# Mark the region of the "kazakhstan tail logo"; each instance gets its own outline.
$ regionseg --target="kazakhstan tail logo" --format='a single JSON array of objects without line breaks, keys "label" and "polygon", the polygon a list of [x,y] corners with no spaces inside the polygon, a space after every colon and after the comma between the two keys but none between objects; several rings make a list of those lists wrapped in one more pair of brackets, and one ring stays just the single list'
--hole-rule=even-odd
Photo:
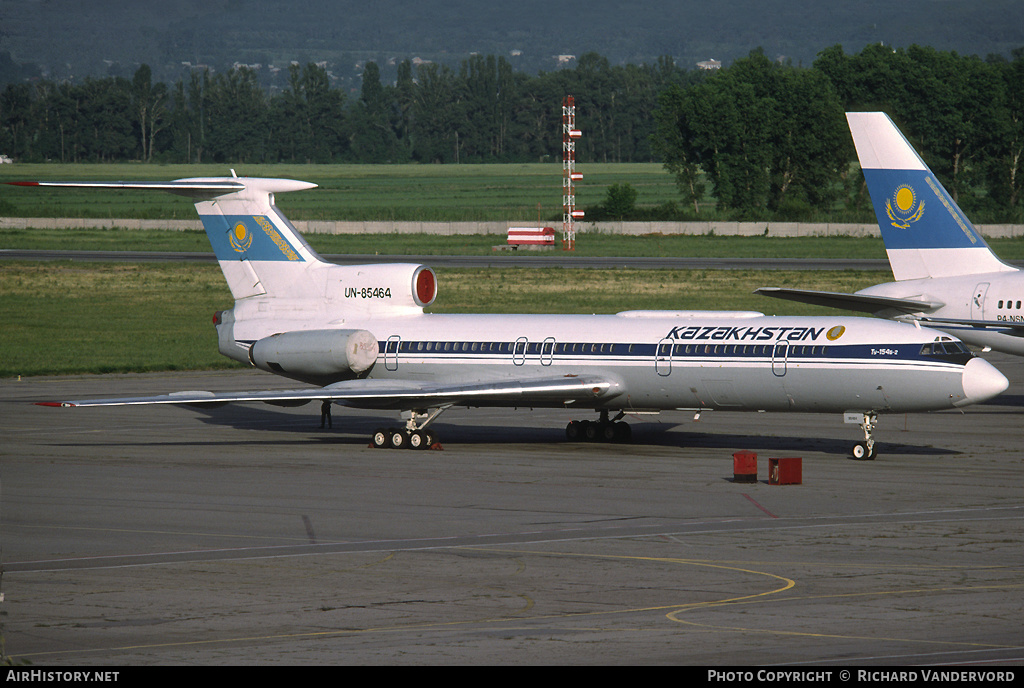
[{"label": "kazakhstan tail logo", "polygon": [[229,241],[236,252],[242,253],[249,249],[252,243],[252,235],[244,223],[238,222],[229,233]]},{"label": "kazakhstan tail logo", "polygon": [[891,199],[886,200],[886,208],[893,227],[904,229],[909,228],[911,224],[919,220],[923,214],[924,202],[919,200],[912,187],[905,184],[896,188]]}]

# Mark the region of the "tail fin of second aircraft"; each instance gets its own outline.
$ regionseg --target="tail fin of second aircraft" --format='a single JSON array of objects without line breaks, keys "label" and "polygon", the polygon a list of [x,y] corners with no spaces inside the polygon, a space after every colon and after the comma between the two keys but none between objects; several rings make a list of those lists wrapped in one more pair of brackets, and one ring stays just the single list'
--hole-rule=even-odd
[{"label": "tail fin of second aircraft", "polygon": [[865,113],[847,113],[847,118],[878,221],[894,276],[897,281],[931,277],[944,277],[1016,270],[997,257],[914,149],[884,112]]}]

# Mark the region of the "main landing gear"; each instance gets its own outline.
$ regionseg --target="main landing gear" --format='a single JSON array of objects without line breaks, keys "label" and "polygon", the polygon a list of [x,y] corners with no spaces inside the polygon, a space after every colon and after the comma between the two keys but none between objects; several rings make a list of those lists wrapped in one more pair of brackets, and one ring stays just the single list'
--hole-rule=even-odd
[{"label": "main landing gear", "polygon": [[371,439],[373,448],[412,449],[428,449],[437,443],[437,438],[432,432],[418,429],[411,431],[401,428],[383,428],[375,431]]},{"label": "main landing gear", "polygon": [[863,442],[859,442],[853,445],[852,452],[853,458],[860,460],[872,460],[876,458],[876,454],[875,441],[872,434],[877,422],[877,414],[871,413],[864,413],[860,425],[864,433],[865,439]]},{"label": "main landing gear", "polygon": [[429,449],[438,446],[438,438],[433,431],[427,429],[427,425],[437,418],[447,407],[442,407],[428,412],[406,411],[401,414],[406,423],[404,428],[384,428],[376,430],[371,437],[371,447],[376,448],[409,449]]},{"label": "main landing gear", "polygon": [[626,423],[621,421],[625,414],[621,411],[614,419],[610,419],[608,410],[601,410],[600,415],[600,420],[594,421],[585,420],[581,421],[576,420],[570,421],[566,427],[566,436],[569,441],[618,442],[626,443],[631,440],[631,427]]}]

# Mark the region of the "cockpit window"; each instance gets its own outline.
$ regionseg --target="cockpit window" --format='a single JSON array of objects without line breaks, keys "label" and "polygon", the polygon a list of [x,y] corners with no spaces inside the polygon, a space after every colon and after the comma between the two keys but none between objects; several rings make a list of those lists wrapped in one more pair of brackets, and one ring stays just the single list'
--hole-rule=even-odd
[{"label": "cockpit window", "polygon": [[943,337],[922,346],[921,355],[934,357],[941,360],[964,364],[975,356],[966,346],[959,341]]}]

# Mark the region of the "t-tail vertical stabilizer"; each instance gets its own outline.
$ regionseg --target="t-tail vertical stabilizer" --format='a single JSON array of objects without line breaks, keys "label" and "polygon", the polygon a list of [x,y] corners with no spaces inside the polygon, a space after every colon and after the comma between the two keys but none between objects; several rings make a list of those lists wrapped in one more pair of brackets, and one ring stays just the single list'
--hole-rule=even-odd
[{"label": "t-tail vertical stabilizer", "polygon": [[316,188],[315,184],[295,180],[254,178],[209,179],[196,178],[179,180],[183,186],[191,184],[235,182],[241,186],[238,190],[211,198],[193,196],[196,208],[233,296],[236,300],[265,295],[283,298],[303,298],[322,292],[316,285],[311,271],[326,264],[307,243],[274,203],[274,194]]},{"label": "t-tail vertical stabilizer", "polygon": [[274,340],[274,354],[296,346],[319,349],[337,347],[323,338],[322,330],[343,330],[348,322],[421,315],[437,294],[436,276],[429,266],[417,264],[336,265],[321,259],[274,203],[274,194],[316,188],[316,184],[297,180],[232,176],[182,179],[166,182],[8,182],[17,186],[153,190],[185,196],[193,201],[233,297],[235,307],[215,314],[220,352],[231,358],[259,365],[253,357],[269,347],[254,344],[285,332],[289,335]]},{"label": "t-tail vertical stabilizer", "polygon": [[998,258],[910,144],[887,115],[882,112],[847,113],[848,122],[875,211],[894,277],[897,281],[1011,271],[1017,270]]}]

